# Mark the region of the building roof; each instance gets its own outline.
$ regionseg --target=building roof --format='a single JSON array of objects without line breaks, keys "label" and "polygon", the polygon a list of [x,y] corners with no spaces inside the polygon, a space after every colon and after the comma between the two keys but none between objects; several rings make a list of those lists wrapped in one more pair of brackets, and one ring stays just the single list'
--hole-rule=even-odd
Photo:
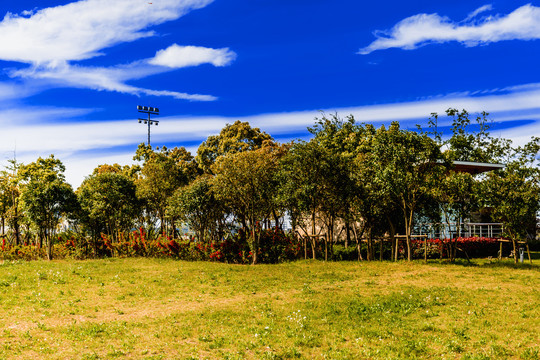
[{"label": "building roof", "polygon": [[466,172],[472,174],[477,174],[493,170],[501,169],[505,167],[505,164],[501,164],[483,163],[479,162],[457,161],[453,161],[453,170],[460,172]]}]

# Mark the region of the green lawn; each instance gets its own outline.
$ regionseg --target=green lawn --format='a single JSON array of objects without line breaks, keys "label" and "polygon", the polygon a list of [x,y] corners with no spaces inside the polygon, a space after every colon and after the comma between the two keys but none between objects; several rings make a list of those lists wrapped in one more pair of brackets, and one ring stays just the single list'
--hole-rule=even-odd
[{"label": "green lawn", "polygon": [[325,359],[540,359],[540,259],[532,265],[478,261],[473,264],[364,262],[331,263],[304,261],[278,265],[247,266],[140,258],[84,261],[24,262],[6,262],[0,265],[0,359],[266,359],[306,358]]}]

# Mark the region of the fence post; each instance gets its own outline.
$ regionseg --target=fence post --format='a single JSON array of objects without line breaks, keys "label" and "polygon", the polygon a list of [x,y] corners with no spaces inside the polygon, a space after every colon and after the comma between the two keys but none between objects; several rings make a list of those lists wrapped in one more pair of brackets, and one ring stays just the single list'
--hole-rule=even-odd
[{"label": "fence post", "polygon": [[395,261],[399,260],[398,259],[399,249],[399,234],[396,234],[395,237],[396,244],[395,253]]},{"label": "fence post", "polygon": [[425,262],[427,263],[427,237],[428,236],[424,237],[424,251],[425,249],[424,258]]}]

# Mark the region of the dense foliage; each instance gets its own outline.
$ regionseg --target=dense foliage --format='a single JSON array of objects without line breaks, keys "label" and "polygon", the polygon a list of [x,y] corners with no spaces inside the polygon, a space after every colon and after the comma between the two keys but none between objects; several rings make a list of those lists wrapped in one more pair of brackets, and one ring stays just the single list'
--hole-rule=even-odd
[{"label": "dense foliage", "polygon": [[[202,142],[195,157],[182,147],[154,149],[141,143],[134,157],[138,164],[130,166],[104,164],[97,167],[74,192],[65,180],[63,163],[53,156],[24,165],[13,161],[0,175],[0,226],[4,256],[39,257],[45,247],[48,257],[169,256],[182,259],[224,261],[236,263],[278,262],[300,258],[346,259],[413,258],[425,253],[425,247],[413,236],[421,224],[436,223],[459,229],[477,213],[485,218],[484,222],[504,223],[503,236],[511,240],[516,262],[519,242],[533,242],[536,238],[536,218],[540,202],[539,137],[522,146],[513,148],[510,141],[490,136],[486,112],[471,120],[469,112],[449,109],[444,119],[433,113],[427,129],[403,129],[398,122],[377,128],[369,124],[357,123],[352,116],[342,119],[335,115],[320,117],[309,130],[313,139],[281,144],[259,129],[238,121]],[[460,244],[460,229],[451,240],[428,240],[428,257],[493,256],[493,240],[471,238]],[[503,163],[504,168],[479,174],[459,170],[454,164],[464,162]],[[57,239],[56,233],[70,231],[70,238]],[[440,133],[440,126],[452,129],[450,134]]]}]

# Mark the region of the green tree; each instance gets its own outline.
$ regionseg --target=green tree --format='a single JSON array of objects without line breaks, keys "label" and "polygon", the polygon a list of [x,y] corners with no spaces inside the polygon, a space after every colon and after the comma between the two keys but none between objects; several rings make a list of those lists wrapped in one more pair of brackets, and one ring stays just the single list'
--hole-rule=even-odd
[{"label": "green tree", "polygon": [[0,173],[0,227],[1,229],[0,236],[5,239],[5,233],[6,219],[8,215],[8,212],[12,204],[12,199],[11,190],[9,184],[9,179],[8,175],[4,173]]},{"label": "green tree", "polygon": [[[448,229],[451,229],[451,222],[455,221],[456,231],[456,237],[462,236],[461,230],[466,218],[470,216],[471,212],[479,209],[479,183],[472,174],[464,172],[457,172],[449,169],[445,174],[441,176],[440,181],[436,183],[432,191],[433,196],[437,200]],[[450,259],[453,260],[455,256],[455,241],[450,252]]]},{"label": "green tree", "polygon": [[[292,145],[289,151],[282,159],[280,169],[280,184],[279,197],[283,205],[290,214],[293,221],[293,227],[299,226],[310,239],[313,259],[316,259],[316,240],[323,228],[322,209],[327,193],[324,180],[331,168],[330,152],[317,142],[313,141],[307,142],[302,141]],[[309,226],[312,230],[309,235]],[[306,244],[304,243],[306,252]]]},{"label": "green tree", "polygon": [[21,165],[14,159],[9,161],[9,166],[0,173],[1,178],[2,206],[3,217],[2,222],[3,226],[5,226],[4,220],[8,224],[15,245],[19,245],[21,242],[21,234],[20,229],[25,220],[20,208],[20,186],[21,180],[18,175],[18,171]]},{"label": "green tree", "polygon": [[519,147],[513,151],[513,160],[507,164],[504,169],[490,172],[482,185],[484,204],[493,208],[492,216],[495,220],[504,223],[504,234],[512,240],[515,262],[518,262],[518,241],[527,241],[536,236],[536,217],[540,207],[540,169],[538,165],[540,145],[540,138],[535,137],[524,147]]},{"label": "green tree", "polygon": [[323,113],[321,118],[316,118],[314,126],[307,129],[314,135],[313,141],[328,151],[327,160],[330,172],[324,179],[325,183],[327,201],[323,202],[323,216],[325,220],[327,239],[333,245],[336,220],[341,219],[344,223],[346,238],[345,246],[347,247],[351,239],[351,227],[356,226],[357,218],[353,205],[361,190],[357,186],[361,184],[355,181],[356,169],[354,160],[358,153],[360,143],[365,137],[365,127],[356,123],[354,117],[350,115],[344,119],[335,114],[327,115]]},{"label": "green tree", "polygon": [[[367,249],[367,260],[374,260],[374,250],[373,235],[379,233],[384,234],[389,227],[389,232],[392,238],[396,232],[395,228],[397,224],[395,213],[395,207],[391,195],[388,191],[378,172],[384,159],[379,157],[380,155],[373,151],[375,142],[377,139],[376,135],[380,133],[371,125],[367,125],[363,127],[362,136],[358,143],[357,152],[354,163],[353,180],[354,178],[356,192],[352,204],[352,210],[355,214],[354,221],[361,225],[361,229],[355,229],[355,236],[359,252],[359,258],[361,258],[359,236],[361,237],[365,234]],[[392,254],[394,254],[394,240],[392,239]]]},{"label": "green tree", "polygon": [[61,161],[52,156],[45,158],[39,158],[34,162],[27,165],[23,165],[19,170],[18,174],[23,183],[21,194],[22,206],[28,218],[38,231],[40,239],[45,240],[47,248],[47,253],[49,260],[52,259],[52,239],[61,218],[74,212],[77,204],[75,195],[71,187],[65,180],[64,172],[65,168]]},{"label": "green tree", "polygon": [[215,176],[212,183],[217,198],[233,211],[245,230],[249,235],[249,243],[252,254],[252,264],[256,264],[259,247],[260,233],[260,223],[272,213],[276,182],[276,175],[280,153],[279,149],[274,146],[266,146],[260,149],[235,153],[219,157],[211,169]]},{"label": "green tree", "polygon": [[[140,144],[135,159],[144,161],[141,169],[139,178],[136,182],[138,196],[144,200],[148,214],[158,218],[160,223],[160,232],[163,233],[166,227],[166,212],[169,200],[176,190],[183,186],[187,185],[197,174],[197,166],[192,155],[183,147],[170,149],[163,147],[157,151],[153,151],[150,147]],[[171,223],[173,237],[175,234],[175,225],[173,216]]]},{"label": "green tree", "polygon": [[138,165],[125,165],[123,166],[117,163],[112,165],[106,164],[99,165],[93,170],[92,175],[98,175],[104,173],[115,173],[122,174],[134,180],[138,179],[139,174],[142,168]]},{"label": "green tree", "polygon": [[443,139],[443,133],[438,131],[438,113],[432,113],[429,122],[431,130],[428,134],[431,134],[440,146],[446,149],[444,152],[444,159],[448,162],[458,161],[481,162],[499,162],[506,158],[511,150],[511,141],[503,138],[497,138],[490,136],[490,121],[488,112],[482,112],[475,117],[473,122],[470,113],[465,110],[460,111],[454,108],[450,108],[445,111],[447,116],[451,118],[452,123],[451,128],[452,134],[449,138]]},{"label": "green tree", "polygon": [[198,240],[204,242],[207,238],[214,239],[218,237],[219,225],[223,222],[223,218],[225,213],[222,202],[218,201],[214,193],[211,183],[211,177],[207,175],[201,175],[188,185],[181,188],[176,191],[169,201],[168,215],[180,219],[186,222],[190,228],[194,230],[197,236]]},{"label": "green tree", "polygon": [[393,122],[387,131],[383,126],[378,130],[372,145],[372,154],[377,161],[372,161],[375,171],[375,181],[379,182],[388,196],[402,211],[405,227],[407,243],[407,257],[410,262],[412,258],[411,237],[414,217],[420,205],[430,193],[435,183],[439,181],[444,171],[444,167],[440,163],[442,157],[439,146],[435,141],[426,134],[413,131],[401,130],[398,122]]},{"label": "green tree", "polygon": [[95,240],[99,237],[101,232],[111,235],[114,239],[118,239],[119,232],[126,231],[131,229],[140,211],[140,204],[136,194],[136,188],[133,180],[122,174],[109,172],[104,172],[92,175],[86,178],[78,189],[77,194],[81,208],[81,214],[80,218],[81,222],[87,229]]},{"label": "green tree", "polygon": [[269,141],[273,141],[272,137],[258,128],[252,128],[248,122],[237,121],[233,124],[227,124],[221,131],[219,135],[209,136],[199,147],[197,153],[196,160],[202,170],[207,173],[211,173],[211,167],[220,156],[258,149],[262,147],[265,142]]}]

